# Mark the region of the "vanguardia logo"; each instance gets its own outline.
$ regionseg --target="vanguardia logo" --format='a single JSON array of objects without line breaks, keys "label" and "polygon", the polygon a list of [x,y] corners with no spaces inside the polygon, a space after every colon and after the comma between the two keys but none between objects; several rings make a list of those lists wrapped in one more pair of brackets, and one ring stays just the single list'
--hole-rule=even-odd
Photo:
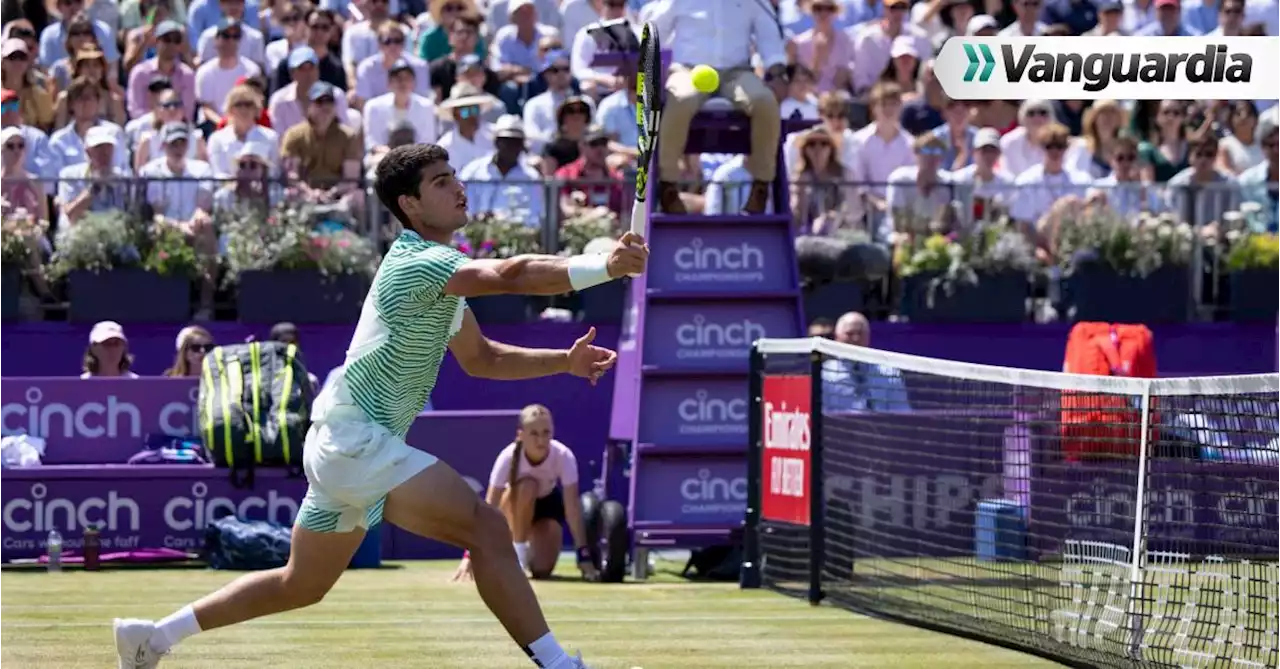
[{"label": "vanguardia logo", "polygon": [[1274,99],[1280,96],[1280,77],[1267,76],[1264,65],[1280,46],[1280,39],[1273,37],[1223,38],[1197,37],[1129,37],[1013,38],[950,38],[939,53],[935,70],[944,89],[952,98],[965,100],[1022,99],[1086,100],[1109,99],[1159,100],[1164,99]]}]

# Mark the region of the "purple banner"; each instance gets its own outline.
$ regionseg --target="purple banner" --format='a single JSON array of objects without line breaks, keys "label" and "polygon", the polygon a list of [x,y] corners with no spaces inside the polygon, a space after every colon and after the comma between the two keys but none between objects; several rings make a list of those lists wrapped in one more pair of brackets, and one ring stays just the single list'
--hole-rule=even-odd
[{"label": "purple banner", "polygon": [[[209,521],[230,510],[243,518],[291,524],[306,488],[306,480],[286,478],[281,470],[259,470],[252,491],[231,487],[226,471],[210,467],[99,465],[95,466],[49,466],[25,469],[5,469],[0,501],[3,505],[3,560],[39,557],[50,528],[64,534],[69,550],[76,550],[85,524],[103,524],[102,538],[104,551],[162,547],[196,551],[203,545],[203,531]],[[485,489],[492,464],[498,452],[509,443],[518,414],[508,411],[488,413],[470,412],[423,414],[409,432],[408,443],[431,452],[456,469],[479,495]],[[388,558],[417,559],[451,554],[446,547],[389,527],[384,532],[384,550]]]},{"label": "purple banner", "polygon": [[784,226],[698,227],[692,224],[688,226],[660,226],[655,228],[651,247],[660,250],[650,259],[648,288],[664,292],[767,292],[793,289],[792,266],[786,262],[790,257],[786,247],[792,242]]},{"label": "purple banner", "polygon": [[639,442],[671,446],[705,447],[714,445],[739,444],[745,450],[747,439],[747,416],[748,404],[743,383],[741,379],[711,377],[696,379],[665,377],[650,377],[644,380],[645,385],[640,413]]},{"label": "purple banner", "polygon": [[643,362],[647,366],[653,365],[663,369],[728,372],[746,371],[751,342],[764,337],[794,337],[798,335],[794,300],[759,300],[747,302],[659,302],[650,304],[646,315]]},{"label": "purple banner", "polygon": [[746,510],[747,486],[745,475],[745,463],[741,457],[678,457],[674,458],[648,457],[640,459],[637,470],[633,472],[635,485],[640,487],[633,496],[638,506],[631,511],[634,523],[660,523],[676,525],[712,525],[737,526],[742,524]]},{"label": "purple banner", "polygon": [[44,464],[84,464],[123,463],[140,450],[147,435],[158,434],[181,436],[192,434],[198,418],[197,406],[198,384],[194,379],[147,378],[139,379],[80,379],[72,377],[48,377],[44,378],[5,378],[0,381],[0,424],[5,434],[24,431],[47,440]]}]

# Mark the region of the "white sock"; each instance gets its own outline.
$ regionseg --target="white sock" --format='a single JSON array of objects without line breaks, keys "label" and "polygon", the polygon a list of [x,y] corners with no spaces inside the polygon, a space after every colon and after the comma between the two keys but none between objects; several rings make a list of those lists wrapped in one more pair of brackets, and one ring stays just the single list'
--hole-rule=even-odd
[{"label": "white sock", "polygon": [[528,567],[528,556],[530,547],[528,542],[514,542],[513,544],[521,569],[527,571]]},{"label": "white sock", "polygon": [[558,669],[569,666],[570,658],[560,646],[552,634],[549,632],[531,643],[524,649],[537,666],[546,669]]},{"label": "white sock", "polygon": [[156,623],[156,633],[152,635],[150,642],[151,649],[162,654],[171,648],[183,640],[200,632],[201,628],[194,614],[192,607],[188,605]]}]

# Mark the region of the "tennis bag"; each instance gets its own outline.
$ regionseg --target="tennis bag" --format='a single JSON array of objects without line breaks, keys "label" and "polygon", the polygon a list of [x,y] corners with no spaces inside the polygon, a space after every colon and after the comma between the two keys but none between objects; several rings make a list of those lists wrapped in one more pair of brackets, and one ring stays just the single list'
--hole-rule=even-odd
[{"label": "tennis bag", "polygon": [[241,520],[229,514],[209,522],[205,532],[204,556],[212,569],[237,570],[262,570],[283,567],[287,563],[291,546],[291,528],[270,522]]},{"label": "tennis bag", "polygon": [[252,487],[254,467],[288,467],[293,475],[300,476],[304,439],[309,426],[313,391],[297,345],[275,342],[253,342],[213,348],[204,358],[199,393],[199,425],[215,465],[230,469],[232,482],[238,487]]},{"label": "tennis bag", "polygon": [[[1141,408],[1132,396],[1065,391],[1061,393],[1060,420],[1063,455],[1068,461],[1137,457],[1141,430]],[[1067,373],[1125,377],[1152,378],[1156,377],[1156,360],[1152,332],[1144,325],[1080,322],[1072,328],[1067,344],[1063,370]],[[1153,411],[1150,423],[1154,426],[1157,422]]]}]

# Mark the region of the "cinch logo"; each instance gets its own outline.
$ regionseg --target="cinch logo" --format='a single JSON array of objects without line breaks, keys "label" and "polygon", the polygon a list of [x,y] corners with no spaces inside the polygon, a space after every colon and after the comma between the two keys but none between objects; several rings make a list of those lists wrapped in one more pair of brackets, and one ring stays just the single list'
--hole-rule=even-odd
[{"label": "cinch logo", "polygon": [[711,398],[707,390],[699,389],[692,398],[688,398],[680,402],[677,408],[679,416],[683,421],[691,423],[702,422],[720,423],[741,422],[746,420],[747,403],[744,398],[725,399]]},{"label": "cinch logo", "polygon": [[1277,45],[1276,38],[1233,38],[1229,43],[1221,38],[1183,37],[1173,40],[1161,37],[1127,37],[1121,41],[1110,38],[1049,37],[1015,38],[951,38],[936,58],[938,79],[950,97],[966,100],[997,99],[1275,99],[1280,91],[1280,78],[1253,73],[1255,58],[1273,58]]},{"label": "cinch logo", "polygon": [[696,478],[687,478],[681,483],[680,490],[682,498],[689,502],[717,503],[724,502],[745,501],[747,496],[747,484],[745,476],[731,479],[713,477],[710,470],[702,467],[697,473]]},{"label": "cinch logo", "polygon": [[89,497],[77,502],[64,498],[48,498],[48,488],[43,482],[31,485],[29,497],[12,499],[3,506],[3,526],[6,532],[33,532],[43,533],[55,529],[63,533],[77,532],[87,527],[97,527],[106,531],[138,531],[140,524],[140,510],[138,504],[130,498],[119,496],[114,489],[108,492],[106,498]]},{"label": "cinch logo", "polygon": [[145,425],[157,425],[166,435],[179,436],[191,434],[193,407],[197,400],[198,388],[192,386],[189,403],[171,402],[163,405],[154,420],[149,416],[144,419],[138,406],[130,402],[120,400],[114,395],[105,396],[105,402],[86,402],[74,405],[55,402],[43,403],[43,390],[38,386],[30,386],[24,393],[24,402],[5,402],[0,409],[0,425],[6,433],[24,431],[28,434],[45,438],[103,438],[142,437]]},{"label": "cinch logo", "polygon": [[787,403],[783,402],[776,410],[772,402],[766,401],[764,405],[764,449],[769,450],[782,450],[805,451],[810,450],[811,435],[810,430],[810,413],[794,410],[788,411]]},{"label": "cinch logo", "polygon": [[695,313],[690,322],[678,326],[675,333],[677,341],[682,347],[713,348],[733,348],[732,353],[742,356],[747,355],[747,349],[754,340],[767,336],[764,326],[747,318],[742,320],[723,323],[708,322],[704,315]]},{"label": "cinch logo", "polygon": [[718,281],[762,281],[764,276],[765,256],[763,249],[746,242],[724,246],[707,245],[701,237],[695,237],[689,241],[688,245],[677,247],[674,253],[674,261],[678,271],[675,278],[678,282]]},{"label": "cinch logo", "polygon": [[242,519],[248,518],[253,511],[260,510],[266,512],[251,515],[268,521],[285,525],[291,525],[298,509],[298,503],[290,497],[281,496],[274,490],[269,491],[266,498],[255,496],[247,497],[238,502],[226,497],[208,497],[208,486],[203,482],[195,482],[192,487],[191,497],[177,497],[170,499],[163,509],[163,515],[166,526],[175,531],[203,530],[213,521],[229,514]]}]

